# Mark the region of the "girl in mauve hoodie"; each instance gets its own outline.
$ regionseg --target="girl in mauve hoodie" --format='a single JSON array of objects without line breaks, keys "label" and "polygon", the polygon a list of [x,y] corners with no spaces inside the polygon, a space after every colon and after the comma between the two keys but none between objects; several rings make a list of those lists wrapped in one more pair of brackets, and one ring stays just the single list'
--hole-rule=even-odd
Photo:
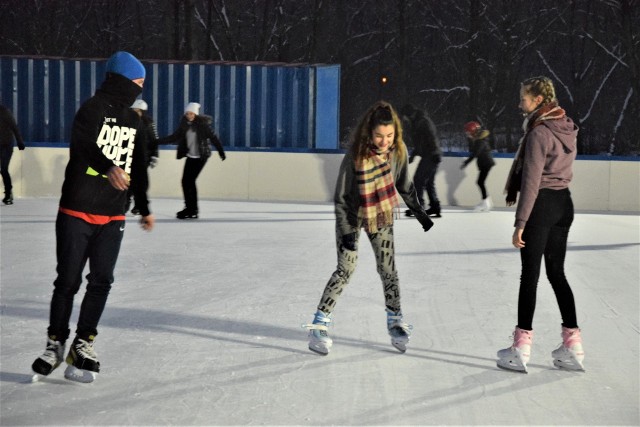
[{"label": "girl in mauve hoodie", "polygon": [[572,165],[576,155],[576,141],[578,128],[558,104],[553,83],[548,77],[532,77],[521,83],[519,107],[525,117],[523,125],[524,134],[510,171],[505,190],[507,207],[517,203],[515,227],[511,243],[520,250],[522,266],[518,305],[518,323],[515,328],[512,346],[498,352],[497,367],[526,373],[531,350],[533,331],[532,323],[536,302],[536,292],[543,256],[545,261],[546,273],[555,294],[562,319],[562,332],[563,344],[551,353],[555,367],[574,370],[583,370],[584,355],[573,294],[565,276],[564,267],[568,234],[575,214],[569,188],[572,177]]}]

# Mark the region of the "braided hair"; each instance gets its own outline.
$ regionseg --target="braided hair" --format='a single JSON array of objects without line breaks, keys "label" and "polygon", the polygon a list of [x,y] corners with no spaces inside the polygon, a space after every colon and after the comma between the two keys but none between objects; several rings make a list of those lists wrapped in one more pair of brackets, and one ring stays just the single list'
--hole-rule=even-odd
[{"label": "braided hair", "polygon": [[539,76],[535,77],[532,77],[525,80],[520,84],[525,93],[534,97],[538,96],[542,96],[543,99],[540,105],[546,105],[557,101],[554,85],[550,78],[543,76]]}]

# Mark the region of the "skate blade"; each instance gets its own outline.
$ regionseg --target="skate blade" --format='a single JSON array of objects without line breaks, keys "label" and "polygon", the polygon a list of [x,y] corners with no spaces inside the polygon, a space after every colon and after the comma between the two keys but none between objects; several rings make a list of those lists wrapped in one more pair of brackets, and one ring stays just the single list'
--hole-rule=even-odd
[{"label": "skate blade", "polygon": [[96,372],[79,369],[72,365],[68,365],[65,371],[64,375],[66,379],[82,383],[90,383],[94,381],[97,375]]},{"label": "skate blade", "polygon": [[574,371],[586,372],[582,363],[581,363],[576,360],[564,360],[554,359],[553,363],[556,368]]},{"label": "skate blade", "polygon": [[526,374],[528,374],[528,371],[526,366],[527,365],[510,362],[505,362],[497,361],[496,366],[497,364],[497,367],[504,370],[516,372]]},{"label": "skate blade", "polygon": [[402,353],[405,353],[407,348],[406,346],[408,342],[408,340],[402,340],[392,339],[391,342],[392,346]]},{"label": "skate blade", "polygon": [[308,348],[313,352],[319,354],[323,356],[325,356],[329,354],[330,347],[328,347],[320,345],[315,345],[309,344]]}]

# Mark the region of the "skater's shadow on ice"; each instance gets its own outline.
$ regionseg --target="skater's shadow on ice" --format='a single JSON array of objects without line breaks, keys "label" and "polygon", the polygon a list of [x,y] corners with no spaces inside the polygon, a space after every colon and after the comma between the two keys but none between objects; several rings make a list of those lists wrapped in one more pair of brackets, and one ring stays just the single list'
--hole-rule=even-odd
[{"label": "skater's shadow on ice", "polygon": [[289,218],[275,219],[271,217],[267,218],[205,218],[201,217],[197,219],[182,220],[175,218],[156,218],[156,223],[173,224],[173,223],[188,224],[200,224],[204,223],[213,224],[248,223],[281,223],[306,222],[331,221],[336,221],[332,218],[323,219],[321,218]]},{"label": "skater's shadow on ice", "polygon": [[[406,256],[424,256],[425,254],[448,255],[466,255],[483,253],[490,254],[513,253],[516,251],[511,247],[504,247],[506,248],[494,249],[460,250],[450,251],[433,251],[411,252],[396,252],[397,255]],[[574,245],[569,242],[568,247],[568,251],[601,251],[625,249],[631,247],[640,246],[640,243],[623,243],[594,245]]]},{"label": "skater's shadow on ice", "polygon": [[[32,374],[17,373],[0,371],[0,382],[3,383],[29,384],[34,382]],[[37,381],[50,384],[71,385],[78,385],[78,383],[74,383],[68,380],[51,378],[42,378]]]},{"label": "skater's shadow on ice", "polygon": [[[309,352],[286,345],[286,341],[297,340],[306,340],[306,335],[301,328],[295,329],[275,326],[267,323],[261,323],[239,319],[225,319],[150,309],[136,309],[110,306],[107,310],[100,321],[101,327],[108,327],[138,331],[142,330],[161,333],[180,334],[203,338],[248,345],[254,347],[270,348],[288,352],[308,354]],[[46,319],[49,315],[49,305],[43,305],[36,307],[32,301],[14,301],[3,306],[3,316],[5,320],[11,318],[23,318]],[[275,340],[266,338],[277,338],[284,341],[284,345],[279,345]],[[243,339],[238,336],[249,336],[251,339]],[[75,321],[72,316],[71,322]]]},{"label": "skater's shadow on ice", "polygon": [[[317,357],[306,348],[307,333],[300,328],[277,326],[271,323],[262,323],[240,318],[227,319],[158,310],[117,307],[112,306],[105,313],[101,321],[101,326],[115,328],[121,330],[146,331],[160,334],[180,334],[204,340],[213,340],[242,345],[252,348],[267,348],[288,353],[301,354]],[[426,359],[436,362],[481,369],[495,369],[495,359],[414,347],[403,356]],[[32,301],[15,301],[2,307],[4,320],[11,318],[23,318],[46,319],[48,315],[49,305],[34,306]],[[397,351],[390,349],[385,343],[341,336],[336,338],[336,343],[358,349],[368,349],[397,355]]]},{"label": "skater's shadow on ice", "polygon": [[[524,375],[504,371],[497,368],[493,370],[488,370],[475,374],[464,376],[461,382],[451,387],[437,388],[425,387],[426,393],[420,394],[414,398],[401,403],[403,418],[407,419],[454,408],[463,407],[473,401],[490,397],[497,397],[503,395],[511,395],[518,391],[529,389],[539,386],[544,386],[564,379],[566,375],[556,375],[551,369],[535,374]],[[368,425],[386,424],[390,414],[397,410],[398,402],[394,402],[393,405],[368,408],[365,412],[351,415],[349,420],[336,420],[331,422],[337,425],[348,425],[350,420],[359,420],[357,424]]]}]

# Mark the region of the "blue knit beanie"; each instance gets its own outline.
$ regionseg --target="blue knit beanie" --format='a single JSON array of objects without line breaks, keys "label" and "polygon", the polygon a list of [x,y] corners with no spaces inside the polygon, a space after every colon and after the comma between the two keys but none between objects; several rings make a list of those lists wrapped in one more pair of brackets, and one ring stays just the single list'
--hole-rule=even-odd
[{"label": "blue knit beanie", "polygon": [[119,74],[131,80],[142,78],[145,78],[146,74],[146,70],[140,61],[130,53],[123,51],[118,51],[109,58],[106,64],[106,72],[111,73]]}]

